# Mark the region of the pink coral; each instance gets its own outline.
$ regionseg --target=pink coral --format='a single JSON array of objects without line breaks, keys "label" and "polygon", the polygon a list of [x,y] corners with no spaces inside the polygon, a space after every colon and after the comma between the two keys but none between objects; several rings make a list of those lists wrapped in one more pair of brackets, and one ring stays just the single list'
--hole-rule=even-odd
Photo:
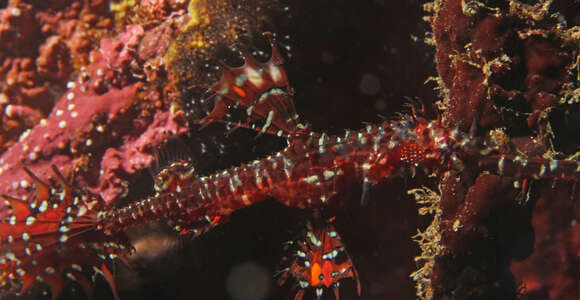
[{"label": "pink coral", "polygon": [[[0,163],[1,181],[10,183],[1,187],[0,193],[21,196],[25,194],[28,187],[22,167],[26,165],[41,177],[46,177],[51,165],[55,165],[66,174],[73,172],[78,183],[89,187],[108,201],[113,201],[125,193],[132,176],[150,165],[153,160],[153,151],[169,137],[181,134],[188,130],[187,122],[181,113],[172,113],[155,87],[149,86],[142,66],[150,60],[156,61],[158,55],[163,49],[149,50],[153,47],[167,47],[169,43],[141,43],[147,34],[142,26],[134,25],[115,38],[101,39],[100,48],[91,52],[89,65],[82,67],[77,79],[66,84],[69,88],[62,96],[46,119],[42,119],[36,126],[22,135],[19,140],[3,154]],[[24,112],[36,121],[39,115],[27,108],[8,106],[7,112]],[[180,17],[176,15],[159,26],[163,28],[177,30],[179,26],[172,26]],[[45,68],[52,68],[48,63],[56,60],[42,57],[38,59]],[[57,45],[61,43],[58,38],[50,38],[46,45]],[[154,35],[159,31],[154,30],[150,33]]]},{"label": "pink coral", "polygon": [[[103,34],[103,30],[110,30],[112,23],[107,11],[108,3],[101,1],[72,2],[52,1],[50,5],[34,5],[17,0],[11,0],[6,8],[0,10],[0,44],[2,45],[0,53],[0,91],[3,101],[0,101],[0,109],[4,109],[7,105],[23,106],[37,111],[45,118],[66,89],[66,83],[71,77],[78,66],[87,62],[89,51],[95,44],[95,38]],[[27,119],[29,115],[5,115],[0,117],[0,152],[4,152],[9,146],[13,144],[24,130],[32,128],[36,123],[31,124]]]}]

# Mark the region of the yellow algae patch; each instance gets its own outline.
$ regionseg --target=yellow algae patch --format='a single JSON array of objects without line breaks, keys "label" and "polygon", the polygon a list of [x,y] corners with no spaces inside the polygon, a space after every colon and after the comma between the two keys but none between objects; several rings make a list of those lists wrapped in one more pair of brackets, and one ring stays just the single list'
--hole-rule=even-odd
[{"label": "yellow algae patch", "polygon": [[441,240],[441,230],[440,228],[442,216],[442,210],[440,206],[441,199],[438,193],[426,187],[411,189],[407,193],[414,196],[416,201],[420,206],[418,211],[420,215],[434,215],[431,223],[424,232],[419,231],[412,237],[415,242],[419,244],[422,253],[419,256],[415,257],[415,261],[420,268],[409,275],[415,281],[416,289],[416,294],[419,300],[430,300],[434,297],[431,285],[431,278],[436,257],[442,253],[444,249],[440,244]]},{"label": "yellow algae patch", "polygon": [[142,19],[140,10],[141,6],[140,1],[136,0],[123,0],[116,2],[111,2],[109,5],[109,10],[113,15],[115,22],[116,28],[121,30],[127,25],[131,24],[135,24],[142,23],[138,20]]},{"label": "yellow algae patch", "polygon": [[217,74],[207,74],[208,70],[202,67],[208,59],[215,56],[218,49],[238,44],[240,38],[248,36],[250,20],[252,17],[247,14],[248,10],[233,6],[230,0],[191,0],[188,5],[188,13],[189,21],[181,30],[166,52],[164,58],[170,77],[180,86],[202,86],[208,84],[209,80],[217,78]]},{"label": "yellow algae patch", "polygon": [[191,0],[188,6],[189,21],[183,28],[178,36],[168,50],[165,56],[165,60],[170,67],[174,65],[178,61],[186,60],[193,61],[198,61],[214,51],[217,45],[234,45],[239,39],[243,35],[248,31],[248,18],[244,16],[232,6],[230,2],[225,0]]},{"label": "yellow algae patch", "polygon": [[135,0],[125,0],[115,3],[110,3],[110,10],[113,14],[115,16],[115,20],[118,20],[123,19],[129,16],[135,9],[138,5],[139,3]]},{"label": "yellow algae patch", "polygon": [[214,6],[213,3],[208,3],[208,0],[191,0],[188,7],[188,11],[191,18],[190,22],[186,26],[184,30],[186,30],[190,27],[202,25],[209,25],[210,21],[210,12],[208,12],[208,9],[214,9],[220,7],[224,8],[224,1],[210,1],[212,2],[216,2]]}]

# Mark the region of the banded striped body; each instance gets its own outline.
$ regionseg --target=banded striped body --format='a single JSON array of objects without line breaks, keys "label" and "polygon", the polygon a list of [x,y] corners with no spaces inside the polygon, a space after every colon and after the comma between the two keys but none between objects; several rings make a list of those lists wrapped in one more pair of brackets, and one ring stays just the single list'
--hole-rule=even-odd
[{"label": "banded striped body", "polygon": [[442,127],[440,122],[409,118],[400,121],[386,122],[378,126],[370,125],[359,131],[347,131],[342,137],[315,133],[295,135],[288,140],[288,146],[280,152],[255,161],[202,177],[196,176],[192,166],[185,162],[175,163],[162,172],[164,185],[159,187],[156,195],[120,209],[108,211],[100,216],[102,226],[109,232],[123,231],[130,226],[154,220],[168,218],[177,222],[180,227],[195,230],[224,222],[232,212],[272,197],[288,206],[302,208],[315,208],[340,204],[340,199],[352,185],[362,183],[373,184],[401,174],[406,171],[415,172],[416,167],[440,171],[451,168],[462,168],[462,148],[475,143],[472,139],[453,129]]},{"label": "banded striped body", "polygon": [[332,136],[322,133],[297,134],[288,139],[288,146],[280,152],[252,162],[201,177],[197,176],[192,166],[185,162],[177,162],[167,168],[159,175],[164,185],[157,188],[157,194],[120,209],[110,210],[99,216],[101,225],[110,233],[122,231],[131,226],[159,219],[172,219],[183,229],[199,230],[225,222],[231,213],[271,197],[290,207],[311,208],[340,205],[341,199],[352,185],[363,183],[371,185],[408,172],[414,174],[418,168],[428,173],[441,173],[451,169],[460,171],[467,167],[515,178],[515,182],[539,179],[579,180],[580,162],[568,160],[553,160],[502,153],[499,146],[483,144],[479,139],[445,126],[439,121],[430,121],[420,118],[407,117],[401,120],[372,125],[358,131],[347,131],[341,136]]}]

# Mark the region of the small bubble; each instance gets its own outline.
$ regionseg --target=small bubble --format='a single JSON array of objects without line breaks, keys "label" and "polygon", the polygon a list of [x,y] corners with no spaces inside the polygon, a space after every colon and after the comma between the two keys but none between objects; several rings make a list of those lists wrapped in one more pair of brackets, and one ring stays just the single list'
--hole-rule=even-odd
[{"label": "small bubble", "polygon": [[228,276],[226,283],[226,288],[231,298],[239,300],[250,300],[265,299],[269,292],[269,288],[271,284],[270,279],[269,272],[259,265],[253,262],[246,262],[233,267]]},{"label": "small bubble", "polygon": [[369,73],[365,73],[362,77],[359,84],[359,88],[361,92],[365,95],[376,95],[381,89],[381,85],[380,80],[374,75]]},{"label": "small bubble", "polygon": [[334,55],[329,51],[323,51],[321,54],[321,61],[326,64],[332,64],[334,61]]},{"label": "small bubble", "polygon": [[375,103],[375,109],[379,111],[382,111],[386,109],[386,103],[384,99],[377,99]]}]

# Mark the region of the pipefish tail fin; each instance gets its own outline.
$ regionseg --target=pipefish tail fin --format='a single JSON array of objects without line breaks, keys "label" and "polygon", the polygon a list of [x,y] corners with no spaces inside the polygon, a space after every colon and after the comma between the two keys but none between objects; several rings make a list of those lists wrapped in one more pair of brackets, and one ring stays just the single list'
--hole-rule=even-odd
[{"label": "pipefish tail fin", "polygon": [[288,246],[293,252],[289,259],[290,264],[278,273],[278,284],[283,285],[291,277],[296,283],[297,291],[294,299],[302,299],[305,292],[312,289],[316,295],[317,299],[321,299],[325,290],[332,290],[336,299],[339,299],[339,290],[341,283],[344,279],[350,279],[355,281],[357,294],[361,295],[361,288],[358,273],[350,257],[342,240],[330,220],[319,217],[315,215],[313,219],[306,222],[306,227],[302,235],[299,239],[288,242]]},{"label": "pipefish tail fin", "polygon": [[29,197],[22,199],[2,194],[4,201],[0,209],[0,293],[23,293],[38,282],[42,282],[50,288],[53,300],[57,300],[69,279],[78,282],[88,297],[92,297],[93,287],[86,274],[99,270],[111,287],[115,298],[118,299],[113,279],[105,264],[114,259],[125,260],[132,247],[123,233],[108,234],[99,221],[99,216],[108,209],[101,197],[84,189],[76,187],[64,177],[54,165],[52,171],[54,184],[43,181],[29,169],[24,169],[35,187]]}]

